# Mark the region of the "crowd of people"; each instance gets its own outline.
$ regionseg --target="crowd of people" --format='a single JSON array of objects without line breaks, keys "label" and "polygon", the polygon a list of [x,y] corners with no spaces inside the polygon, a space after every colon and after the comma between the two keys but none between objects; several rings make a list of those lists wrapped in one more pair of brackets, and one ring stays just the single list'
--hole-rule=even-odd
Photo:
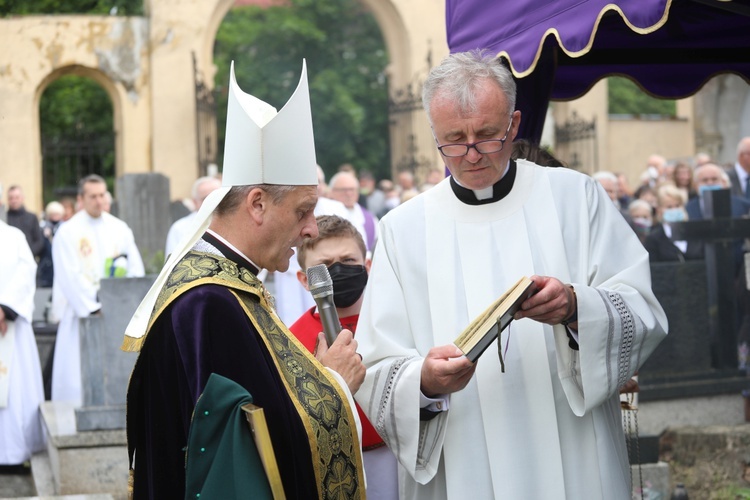
[{"label": "crowd of people", "polygon": [[[735,163],[724,165],[715,164],[706,153],[698,153],[691,162],[670,162],[660,155],[649,155],[638,185],[634,188],[628,183],[626,176],[606,171],[597,172],[592,176],[597,180],[637,234],[649,252],[651,262],[682,261],[704,258],[703,245],[700,241],[686,241],[672,238],[671,223],[706,219],[704,203],[701,194],[708,190],[731,189],[731,217],[750,217],[750,192],[747,188],[747,180],[750,170],[750,137],[740,140]],[[742,250],[742,241],[736,247]]]},{"label": "crowd of people", "polygon": [[[515,107],[516,89],[511,73],[490,54],[475,51],[450,55],[431,71],[423,88],[423,104],[445,166],[429,171],[420,182],[408,170],[378,182],[372,173],[342,164],[328,182],[316,162],[305,67],[294,94],[281,112],[240,89],[231,72],[223,176],[198,178],[190,195],[196,211],[172,224],[167,241],[165,265],[127,327],[122,349],[139,353],[128,388],[127,434],[134,498],[267,496],[276,485],[290,498],[448,499],[465,497],[468,477],[477,498],[631,498],[630,469],[620,415],[620,393],[633,385],[632,376],[667,333],[667,318],[651,289],[649,261],[701,259],[701,243],[675,240],[669,224],[703,217],[702,191],[731,186],[733,215],[744,216],[750,209],[750,137],[739,143],[737,164],[725,171],[702,155],[691,165],[649,156],[639,187],[631,189],[625,176],[601,171],[591,177],[564,167],[548,153],[516,138],[522,117]],[[104,179],[93,174],[80,180],[75,216],[56,203],[48,204],[42,224],[23,208],[23,195],[16,185],[8,193],[8,224],[0,223],[13,266],[15,291],[0,281],[0,335],[6,337],[7,319],[15,323],[17,369],[11,379],[9,404],[0,405],[0,450],[17,450],[0,457],[0,464],[22,462],[41,445],[37,408],[41,373],[32,359],[29,298],[51,258],[54,320],[59,321],[53,368],[52,399],[81,403],[78,320],[102,312],[97,293],[102,278],[143,276],[143,264],[129,226],[107,212],[111,202]],[[511,326],[497,336],[498,356],[488,351],[471,363],[454,344],[457,335],[523,274],[534,282],[535,293],[522,303]],[[237,411],[248,400],[264,409],[279,470],[278,485],[259,480],[240,467],[206,467],[204,462],[257,464],[250,447],[232,447]],[[330,345],[323,334],[320,313],[311,297],[305,270],[321,263],[328,268],[341,331]],[[258,156],[257,137],[295,146]]]}]

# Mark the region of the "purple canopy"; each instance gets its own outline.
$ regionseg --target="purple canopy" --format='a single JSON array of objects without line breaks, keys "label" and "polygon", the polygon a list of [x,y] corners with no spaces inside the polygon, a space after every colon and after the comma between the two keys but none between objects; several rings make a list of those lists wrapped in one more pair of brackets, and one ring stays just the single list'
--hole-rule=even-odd
[{"label": "purple canopy", "polygon": [[529,120],[522,122],[521,137],[536,139],[540,137],[548,99],[572,99],[584,94],[597,80],[609,75],[626,75],[637,81],[643,89],[658,97],[677,98],[694,94],[710,77],[723,72],[735,72],[750,82],[750,0],[494,0],[490,9],[488,0],[446,0],[446,15],[448,42],[452,53],[483,47],[508,60],[519,85],[518,106]]}]

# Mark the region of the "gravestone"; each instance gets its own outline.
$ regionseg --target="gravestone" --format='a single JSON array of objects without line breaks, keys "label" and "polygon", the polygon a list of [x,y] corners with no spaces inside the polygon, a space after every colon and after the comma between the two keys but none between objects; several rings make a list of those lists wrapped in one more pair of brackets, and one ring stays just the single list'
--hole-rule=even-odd
[{"label": "gravestone", "polygon": [[174,201],[170,203],[170,219],[172,223],[179,219],[184,217],[192,213],[182,201]]},{"label": "gravestone", "polygon": [[708,348],[710,341],[708,303],[706,284],[706,263],[702,260],[681,262],[657,262],[651,264],[652,290],[667,315],[669,333],[644,363],[640,371],[647,380],[652,374],[683,374],[704,372],[711,369],[711,356]]},{"label": "gravestone", "polygon": [[738,325],[735,283],[741,258],[741,253],[739,240],[750,237],[750,219],[742,218],[733,218],[731,212],[731,197],[729,189],[708,190],[701,195],[705,219],[672,224],[673,239],[678,240],[699,240],[705,242],[705,259],[707,267],[706,284],[708,293],[710,344],[713,367],[720,369],[732,369],[738,366],[737,347],[737,325]]},{"label": "gravestone", "polygon": [[735,296],[735,281],[739,254],[737,240],[750,236],[750,219],[732,218],[729,189],[704,192],[702,202],[706,219],[672,224],[673,240],[699,240],[705,242],[705,261],[652,264],[652,287],[667,315],[669,323],[669,334],[644,364],[639,372],[640,400],[647,401],[737,393],[750,387],[750,381],[738,367],[736,334],[737,326],[737,312]]},{"label": "gravestone", "polygon": [[48,317],[51,306],[51,288],[37,287],[34,299],[34,309],[32,326],[34,333],[40,360],[40,364],[42,371],[45,399],[49,400],[51,396],[51,385],[52,363],[58,323],[52,323],[48,322]]},{"label": "gravestone", "polygon": [[170,208],[170,190],[168,178],[161,174],[146,173],[142,174],[126,174],[119,178],[116,187],[119,217],[127,223],[133,231],[136,243],[140,251],[147,272],[158,272],[163,264],[166,238],[171,223]]},{"label": "gravestone", "polygon": [[102,306],[101,314],[80,319],[81,370],[83,394],[83,406],[76,409],[76,427],[78,431],[121,429],[125,427],[126,393],[130,375],[138,353],[125,352],[120,349],[125,329],[137,307],[154,281],[154,277],[142,278],[118,278],[101,280],[99,298]]},{"label": "gravestone", "polygon": [[710,329],[710,317],[708,291],[706,286],[707,269],[705,261],[655,263],[651,264],[652,288],[667,316],[670,332],[639,369],[640,401],[647,401],[738,393],[749,385],[750,381],[736,368],[718,368],[713,365],[711,351],[712,336]]},{"label": "gravestone", "polygon": [[124,331],[137,306],[147,292],[154,280],[152,276],[143,278],[123,278],[103,279],[100,285],[99,296],[102,307],[102,314],[80,319],[80,338],[83,403],[80,408],[67,401],[46,401],[41,406],[41,415],[47,438],[46,452],[32,456],[32,473],[36,485],[44,484],[49,495],[96,494],[112,494],[117,498],[124,498],[128,481],[128,459],[125,427],[126,395],[129,379],[137,354],[120,351]]}]

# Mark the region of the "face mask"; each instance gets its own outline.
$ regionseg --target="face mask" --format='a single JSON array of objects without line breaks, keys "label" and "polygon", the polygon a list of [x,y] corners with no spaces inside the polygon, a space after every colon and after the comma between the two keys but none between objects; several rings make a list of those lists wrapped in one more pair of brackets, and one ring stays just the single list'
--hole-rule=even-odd
[{"label": "face mask", "polygon": [[346,265],[338,262],[328,267],[333,284],[334,293],[333,298],[335,306],[339,308],[346,308],[351,306],[361,297],[367,282],[368,277],[366,268],[362,265]]},{"label": "face mask", "polygon": [[633,220],[634,224],[640,227],[644,228],[648,228],[652,227],[653,222],[650,218],[642,217],[634,217]]},{"label": "face mask", "polygon": [[701,185],[699,188],[699,193],[702,194],[706,192],[707,191],[720,190],[724,188],[720,185]]},{"label": "face mask", "polygon": [[686,220],[686,216],[685,211],[681,208],[671,208],[664,211],[662,215],[662,221],[669,223],[681,222]]}]

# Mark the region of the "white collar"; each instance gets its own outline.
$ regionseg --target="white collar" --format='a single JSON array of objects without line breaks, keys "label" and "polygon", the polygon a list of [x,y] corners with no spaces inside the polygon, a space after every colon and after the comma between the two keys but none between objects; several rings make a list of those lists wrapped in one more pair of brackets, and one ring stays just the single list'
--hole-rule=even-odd
[{"label": "white collar", "polygon": [[742,167],[737,161],[734,166],[742,191],[744,192],[748,176],[750,175]]},{"label": "white collar", "polygon": [[215,237],[220,241],[227,246],[232,250],[245,259],[250,263],[257,269],[260,271],[262,268],[259,266],[242,252],[220,235],[211,229],[207,229],[206,231]]},{"label": "white collar", "polygon": [[[485,188],[476,190],[472,190],[476,196],[477,200],[483,200],[492,198],[493,192],[494,184]],[[508,173],[510,162],[509,160],[505,168],[500,180],[496,181],[499,182]],[[469,189],[465,186],[464,186],[454,177],[455,182],[460,186]]]}]

